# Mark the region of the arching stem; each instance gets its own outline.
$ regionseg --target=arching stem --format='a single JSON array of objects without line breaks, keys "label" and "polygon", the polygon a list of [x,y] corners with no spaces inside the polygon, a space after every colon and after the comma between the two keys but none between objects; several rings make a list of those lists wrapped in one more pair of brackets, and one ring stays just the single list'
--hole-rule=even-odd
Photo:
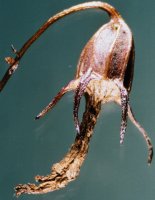
[{"label": "arching stem", "polygon": [[60,12],[48,19],[39,29],[33,36],[28,39],[26,43],[22,46],[22,48],[18,51],[13,48],[14,51],[16,55],[15,58],[13,58],[9,57],[5,58],[6,62],[10,65],[8,69],[0,82],[0,91],[2,91],[4,87],[12,75],[17,69],[18,68],[20,59],[22,58],[25,53],[29,48],[45,31],[53,24],[58,20],[64,17],[65,16],[75,12],[87,9],[98,8],[105,10],[113,19],[116,18],[120,18],[120,16],[116,9],[110,5],[106,3],[94,1],[95,2],[90,2],[84,3],[71,7],[70,8]]}]

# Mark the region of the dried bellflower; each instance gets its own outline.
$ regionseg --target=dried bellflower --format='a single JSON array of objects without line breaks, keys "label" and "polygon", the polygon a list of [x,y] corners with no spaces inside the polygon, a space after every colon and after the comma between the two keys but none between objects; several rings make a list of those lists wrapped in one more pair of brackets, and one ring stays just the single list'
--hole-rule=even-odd
[{"label": "dried bellflower", "polygon": [[[14,72],[18,67],[20,59],[35,40],[53,23],[66,15],[82,10],[93,8],[99,8],[107,12],[110,17],[110,21],[99,29],[88,42],[82,52],[79,61],[75,78],[64,87],[60,91],[49,104],[35,119],[38,119],[45,115],[48,111],[56,105],[56,104],[67,91],[75,90],[73,115],[77,134],[75,141],[67,154],[60,162],[53,165],[51,174],[46,176],[36,176],[35,179],[41,184],[37,185],[32,184],[18,185],[16,188],[16,194],[19,195],[23,193],[34,194],[39,194],[57,190],[64,187],[78,176],[81,166],[88,152],[89,141],[95,125],[101,108],[101,104],[104,104],[108,102],[114,102],[121,106],[122,111],[120,135],[120,143],[123,143],[125,133],[127,125],[127,119],[128,117],[139,130],[143,136],[148,147],[148,163],[151,163],[153,155],[153,148],[149,137],[148,137],[146,132],[136,120],[131,110],[129,103],[129,94],[132,86],[134,63],[134,43],[131,30],[114,7],[106,3],[100,2],[90,2],[77,5],[63,11],[53,16],[24,44],[22,48],[18,52],[12,45],[12,48],[17,57],[13,58],[7,57],[6,60],[10,66],[0,83],[0,89],[2,90],[5,85]],[[81,124],[78,118],[78,111],[81,98],[84,95],[86,99],[86,108],[83,117]]]}]

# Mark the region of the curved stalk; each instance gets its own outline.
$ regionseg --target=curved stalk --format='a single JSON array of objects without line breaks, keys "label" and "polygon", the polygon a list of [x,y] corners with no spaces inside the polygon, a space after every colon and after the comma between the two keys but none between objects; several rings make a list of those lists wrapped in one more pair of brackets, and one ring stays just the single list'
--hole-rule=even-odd
[{"label": "curved stalk", "polygon": [[53,16],[46,21],[33,36],[28,39],[26,43],[22,46],[22,47],[18,52],[12,45],[12,49],[13,51],[16,55],[16,57],[14,58],[9,57],[5,58],[6,62],[10,65],[4,76],[0,82],[0,91],[2,91],[4,87],[12,75],[17,69],[18,68],[20,59],[22,58],[25,53],[29,48],[45,31],[53,24],[57,21],[65,16],[75,12],[88,9],[97,8],[101,9],[107,12],[113,20],[114,19],[120,17],[120,16],[116,9],[110,5],[109,4],[97,1],[93,1],[95,2],[90,2],[84,3],[71,7],[68,9],[62,11]]}]

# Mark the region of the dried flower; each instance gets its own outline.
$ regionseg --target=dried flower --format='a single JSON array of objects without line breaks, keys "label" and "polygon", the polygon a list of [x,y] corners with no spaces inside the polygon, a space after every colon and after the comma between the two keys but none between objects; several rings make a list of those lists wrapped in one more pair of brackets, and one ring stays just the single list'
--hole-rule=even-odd
[{"label": "dried flower", "polygon": [[[99,2],[89,2],[74,6],[59,13],[50,18],[23,46],[18,52],[12,45],[12,49],[17,56],[14,58],[7,57],[6,62],[11,65],[0,83],[0,89],[2,90],[13,73],[17,68],[19,64],[19,61],[27,50],[38,37],[52,24],[59,19],[71,13],[82,10],[92,8],[99,8],[104,10],[110,15],[110,21],[99,29],[88,42],[82,52],[79,61],[75,78],[64,87],[60,91],[44,110],[35,118],[38,119],[45,115],[48,111],[56,105],[56,104],[67,91],[75,90],[73,115],[77,134],[75,141],[67,155],[63,159],[63,160],[53,166],[51,174],[47,176],[36,176],[36,180],[41,183],[37,186],[33,184],[19,185],[16,188],[16,194],[19,195],[23,193],[34,194],[44,193],[56,190],[66,186],[71,181],[75,179],[78,175],[82,164],[88,152],[88,145],[101,108],[101,104],[109,102],[114,102],[120,105],[122,109],[122,114],[120,136],[120,143],[122,144],[124,140],[124,137],[127,125],[127,118],[129,118],[142,134],[148,147],[148,163],[151,163],[153,155],[153,148],[149,137],[148,137],[146,132],[136,120],[134,117],[129,104],[129,94],[132,86],[134,63],[134,43],[131,30],[121,17],[117,10],[107,3]],[[81,98],[84,94],[86,98],[86,110],[83,116],[82,122],[80,124],[78,117],[78,111]]]}]

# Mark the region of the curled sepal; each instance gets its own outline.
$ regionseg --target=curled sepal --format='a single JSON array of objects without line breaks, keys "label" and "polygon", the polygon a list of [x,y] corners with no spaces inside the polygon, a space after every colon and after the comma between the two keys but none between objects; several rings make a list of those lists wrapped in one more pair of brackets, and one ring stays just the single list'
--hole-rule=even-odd
[{"label": "curled sepal", "polygon": [[63,96],[65,94],[68,92],[76,89],[78,85],[79,81],[80,80],[76,79],[71,81],[67,84],[67,85],[63,87],[51,101],[39,114],[35,117],[36,120],[41,118],[42,117],[48,112],[49,112],[49,110],[53,108]]},{"label": "curled sepal", "polygon": [[79,84],[77,87],[76,92],[75,90],[74,103],[74,107],[73,111],[74,121],[77,133],[80,134],[80,123],[78,118],[78,114],[80,103],[81,98],[84,93],[86,88],[90,81],[91,79],[92,81],[91,72],[91,67],[86,73],[81,76]]},{"label": "curled sepal", "polygon": [[120,144],[123,144],[124,140],[124,138],[127,126],[128,111],[129,97],[129,93],[125,87],[124,88],[123,82],[118,80],[117,78],[116,80],[114,80],[115,83],[118,87],[120,91],[120,102],[118,102],[121,106],[122,113],[121,116],[121,121],[120,136]]},{"label": "curled sepal", "polygon": [[121,123],[120,138],[120,144],[123,144],[124,140],[124,138],[127,126],[127,122],[128,110],[128,105],[129,99],[127,90],[124,88],[120,90],[121,94],[121,102],[122,112]]}]

